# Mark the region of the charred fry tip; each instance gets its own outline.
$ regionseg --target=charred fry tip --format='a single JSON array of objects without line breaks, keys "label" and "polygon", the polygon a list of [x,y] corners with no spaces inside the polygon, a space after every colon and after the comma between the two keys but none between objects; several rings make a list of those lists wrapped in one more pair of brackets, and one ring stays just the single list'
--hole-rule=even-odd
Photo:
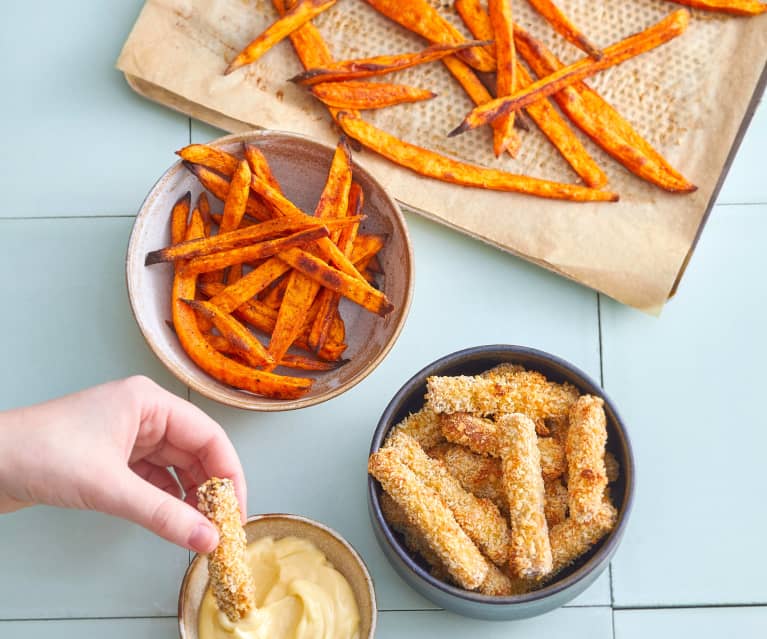
[{"label": "charred fry tip", "polygon": [[150,266],[164,261],[162,258],[162,250],[156,250],[147,253],[145,259],[144,266]]},{"label": "charred fry tip", "polygon": [[203,305],[199,302],[195,300],[183,298],[177,298],[182,302],[196,310],[206,310]]},{"label": "charred fry tip", "polygon": [[455,137],[463,133],[470,128],[467,122],[463,121],[460,125],[448,133],[446,137]]},{"label": "charred fry tip", "polygon": [[191,191],[188,191],[177,200],[176,205],[180,204],[180,203],[184,202],[188,205],[192,204],[191,203]]},{"label": "charred fry tip", "polygon": [[239,63],[237,58],[234,59],[226,68],[223,73],[224,76],[231,74],[233,72],[238,69],[242,65]]},{"label": "charred fry tip", "polygon": [[173,332],[175,333],[175,326],[172,321],[168,320],[165,320],[165,323],[168,328]]}]

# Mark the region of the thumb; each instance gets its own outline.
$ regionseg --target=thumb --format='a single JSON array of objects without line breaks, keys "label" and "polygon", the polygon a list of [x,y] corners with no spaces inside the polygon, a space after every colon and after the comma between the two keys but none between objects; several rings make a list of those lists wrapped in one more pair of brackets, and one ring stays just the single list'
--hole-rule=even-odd
[{"label": "thumb", "polygon": [[108,513],[134,522],[169,541],[198,553],[210,553],[219,543],[218,533],[214,525],[192,506],[147,482],[131,471],[121,478],[119,489],[114,491]]}]

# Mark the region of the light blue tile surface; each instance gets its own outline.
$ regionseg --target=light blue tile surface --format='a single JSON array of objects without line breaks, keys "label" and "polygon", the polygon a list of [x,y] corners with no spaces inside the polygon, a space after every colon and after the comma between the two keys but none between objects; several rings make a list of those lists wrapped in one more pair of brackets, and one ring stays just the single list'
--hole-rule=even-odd
[{"label": "light blue tile surface", "polygon": [[229,132],[219,129],[200,121],[192,119],[190,127],[191,139],[191,143],[206,143],[218,138],[229,134]]},{"label": "light blue tile surface", "polygon": [[[368,520],[365,497],[366,461],[373,430],[389,399],[408,378],[429,362],[449,352],[481,343],[508,342],[535,346],[560,354],[598,377],[599,359],[595,294],[498,251],[488,251],[479,243],[415,216],[408,216],[416,257],[416,288],[410,316],[399,341],[379,368],[355,388],[330,402],[301,411],[279,414],[250,414],[219,406],[192,395],[195,400],[227,429],[241,455],[250,486],[250,512],[292,512],[310,516],[336,528],[361,552],[375,578],[379,605],[383,609],[414,609],[432,606],[406,586],[394,573],[376,544]],[[591,602],[609,604],[609,591],[603,582],[595,584]],[[487,293],[492,290],[500,291],[495,297]]]},{"label": "light blue tile surface", "polygon": [[0,635],[5,639],[83,639],[89,637],[108,637],[112,639],[174,639],[178,637],[177,623],[175,619],[110,619],[92,620],[68,620],[0,622]]},{"label": "light blue tile surface", "polygon": [[767,202],[767,181],[765,177],[765,149],[767,145],[767,102],[762,100],[759,105],[748,130],[744,138],[729,172],[718,198],[718,203],[762,203]]},{"label": "light blue tile surface", "polygon": [[443,611],[380,613],[376,635],[377,639],[399,639],[409,637],[417,637],[425,639],[444,639],[478,637],[485,639],[542,639],[607,639],[612,637],[611,624],[611,609],[607,607],[594,607],[590,608],[564,608],[540,617],[516,622],[489,622],[465,618]]},{"label": "light blue tile surface", "polygon": [[767,630],[767,608],[760,607],[742,608],[728,608],[615,611],[615,639],[678,639],[683,638],[706,639],[721,639],[725,637],[736,637],[740,639],[763,639]]},{"label": "light blue tile surface", "polygon": [[0,316],[0,410],[44,400],[112,379],[140,373],[146,374],[183,397],[187,391],[162,366],[145,344],[131,313],[125,285],[125,253],[133,220],[129,218],[85,219],[0,220],[0,271],[6,275],[0,281],[0,294],[4,311]]},{"label": "light blue tile surface", "polygon": [[4,193],[0,217],[135,214],[142,200],[161,173],[174,161],[173,151],[188,142],[188,118],[161,108],[134,94],[114,65],[143,2],[139,0],[106,3],[96,0],[84,0],[76,4],[46,0],[41,3],[5,3],[0,28],[0,75],[2,79],[2,116],[0,126],[3,152],[0,156],[0,184]]},{"label": "light blue tile surface", "polygon": [[767,585],[762,558],[767,512],[763,507],[764,451],[767,446],[763,390],[763,370],[767,349],[764,333],[767,299],[763,277],[767,267],[764,239],[767,234],[767,205],[717,208],[694,256],[676,299],[669,304],[659,321],[608,301],[602,307],[605,386],[624,416],[635,447],[638,479],[636,507],[624,542],[612,565],[616,606],[679,605],[767,602]]}]

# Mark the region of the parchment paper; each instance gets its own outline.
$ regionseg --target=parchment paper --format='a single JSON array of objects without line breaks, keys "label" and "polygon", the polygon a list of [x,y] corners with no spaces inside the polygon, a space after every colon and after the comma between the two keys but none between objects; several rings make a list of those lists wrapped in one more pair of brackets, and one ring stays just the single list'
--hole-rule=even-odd
[{"label": "parchment paper", "polygon": [[[608,188],[621,193],[619,203],[582,204],[455,186],[419,176],[365,150],[355,155],[406,207],[600,291],[620,301],[649,312],[659,312],[682,273],[747,110],[757,102],[754,94],[767,61],[767,15],[746,19],[694,11],[689,31],[662,47],[599,74],[590,83],[700,189],[689,195],[671,195],[633,176],[577,132],[610,177]],[[269,0],[147,0],[117,63],[137,92],[230,132],[260,127],[298,132],[333,144],[338,136],[324,107],[287,79],[303,70],[287,39],[256,63],[225,77],[222,71],[239,50],[278,17]],[[392,81],[436,90],[436,99],[363,114],[374,124],[408,141],[474,163],[566,182],[579,180],[537,128],[523,134],[522,150],[517,158],[494,158],[488,126],[451,139],[445,136],[473,105],[441,64],[435,63],[388,76]],[[339,0],[338,4],[314,20],[337,59],[419,50],[425,43],[358,0]],[[561,0],[560,6],[602,47],[652,24],[679,6],[663,0]],[[557,35],[521,0],[514,4],[517,19],[569,63],[583,55]],[[431,0],[445,16],[468,36],[450,2]]]}]

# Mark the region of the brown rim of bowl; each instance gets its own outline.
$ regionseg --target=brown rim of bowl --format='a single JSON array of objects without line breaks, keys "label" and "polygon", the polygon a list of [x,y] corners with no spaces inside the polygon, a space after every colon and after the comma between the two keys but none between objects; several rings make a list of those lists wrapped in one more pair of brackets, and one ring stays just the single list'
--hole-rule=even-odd
[{"label": "brown rim of bowl", "polygon": [[[126,284],[131,311],[145,341],[158,359],[183,383],[205,397],[222,404],[242,409],[261,412],[276,412],[294,410],[319,404],[338,396],[357,385],[376,369],[397,341],[408,316],[413,296],[415,273],[414,257],[410,235],[400,207],[373,175],[353,160],[353,169],[380,187],[382,195],[393,210],[396,229],[403,236],[410,266],[410,274],[400,318],[391,337],[383,348],[364,369],[344,383],[317,396],[307,396],[297,399],[258,403],[265,398],[249,393],[242,399],[227,396],[214,389],[203,387],[185,373],[183,369],[170,360],[154,342],[147,337],[147,331],[137,312],[131,281],[131,274],[138,268],[146,268],[141,260],[131,262],[130,257],[134,250],[134,245],[146,220],[142,212],[146,204],[160,183],[184,168],[180,159],[163,173],[156,181],[140,205],[129,239],[126,255]],[[245,133],[228,135],[207,143],[216,147],[251,139],[274,136],[305,141],[332,152],[332,148],[307,136],[288,132],[263,129]],[[242,393],[248,393],[239,389],[232,389]]]},{"label": "brown rim of bowl", "polygon": [[[546,361],[551,367],[566,371],[579,379],[579,385],[569,380],[581,390],[601,397],[604,401],[608,420],[612,419],[621,445],[624,449],[626,464],[620,469],[624,477],[624,492],[616,526],[599,544],[585,562],[555,581],[539,589],[521,595],[501,596],[489,596],[456,587],[434,577],[417,563],[396,538],[381,510],[376,479],[367,476],[367,493],[368,503],[388,545],[414,576],[426,582],[429,586],[449,595],[473,602],[497,606],[538,601],[563,591],[589,575],[610,556],[622,539],[633,505],[635,486],[635,463],[630,439],[623,421],[611,400],[600,385],[582,370],[563,359],[544,351],[528,347],[506,344],[495,344],[471,347],[445,355],[425,366],[406,381],[388,403],[375,429],[369,453],[373,453],[381,447],[389,431],[395,426],[393,419],[417,388],[426,382],[426,378],[459,363],[463,359],[497,359],[506,355],[517,355]],[[515,361],[509,358],[501,361]]]},{"label": "brown rim of bowl", "polygon": [[[335,530],[317,521],[303,516],[285,513],[265,513],[247,517],[245,524],[255,521],[274,519],[296,521],[318,528],[329,534],[343,545],[350,553],[362,570],[366,582],[368,595],[371,603],[371,614],[370,637],[374,637],[377,624],[377,604],[373,582],[370,572],[365,562],[353,546]],[[179,631],[179,635],[182,636],[183,610],[183,605],[193,567],[200,561],[202,555],[196,553],[188,565],[181,583],[177,608]]]}]

